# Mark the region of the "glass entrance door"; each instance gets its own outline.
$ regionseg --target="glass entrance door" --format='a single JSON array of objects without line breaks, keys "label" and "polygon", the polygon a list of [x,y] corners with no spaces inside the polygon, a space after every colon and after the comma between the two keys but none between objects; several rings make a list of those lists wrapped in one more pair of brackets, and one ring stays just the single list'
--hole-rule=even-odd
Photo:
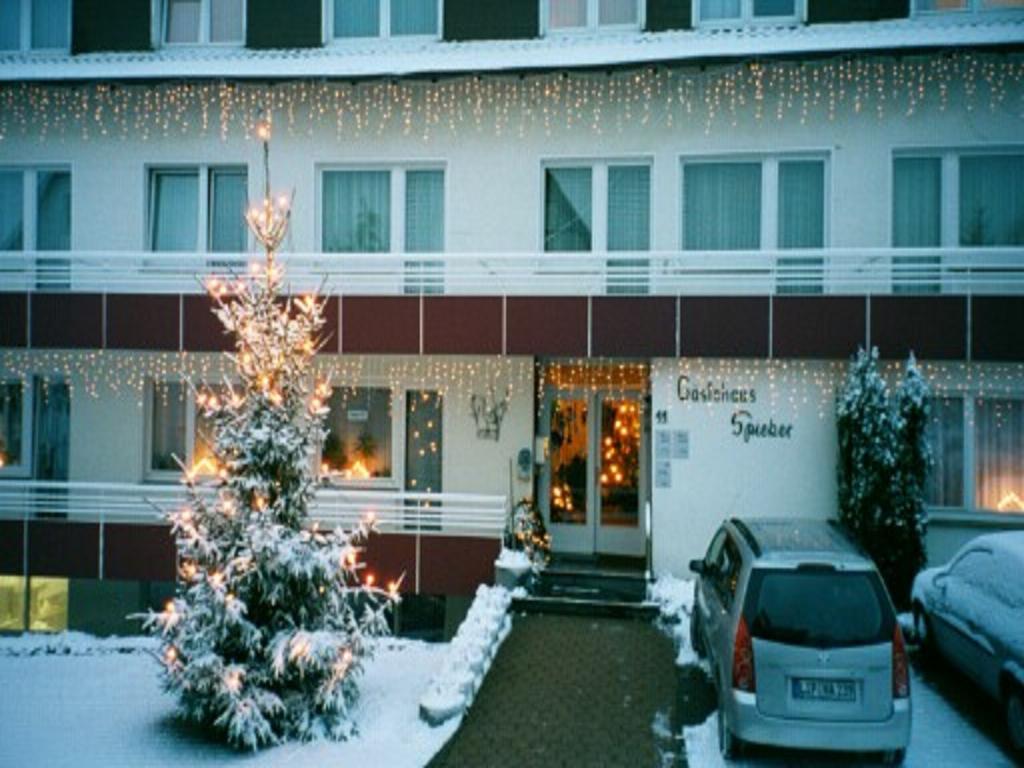
[{"label": "glass entrance door", "polygon": [[647,474],[643,404],[640,396],[588,391],[584,393],[555,391],[546,395],[542,415],[541,432],[547,439],[547,457],[541,477],[539,495],[555,552],[580,554],[609,554],[643,556],[644,538],[642,506],[645,499]]}]

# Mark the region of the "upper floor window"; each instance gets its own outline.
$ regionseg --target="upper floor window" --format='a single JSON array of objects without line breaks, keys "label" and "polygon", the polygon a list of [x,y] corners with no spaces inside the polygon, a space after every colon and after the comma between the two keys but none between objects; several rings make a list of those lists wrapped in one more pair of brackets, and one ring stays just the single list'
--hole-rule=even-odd
[{"label": "upper floor window", "polygon": [[322,177],[321,206],[322,251],[329,252],[369,253],[390,252],[430,253],[443,251],[445,239],[444,170],[435,168],[390,168],[379,169],[325,170]]},{"label": "upper floor window", "polygon": [[247,248],[247,232],[244,218],[247,198],[247,173],[244,167],[204,167],[153,168],[149,181],[149,220],[148,247],[154,251],[200,251],[228,253],[241,253]]},{"label": "upper floor window", "polygon": [[28,475],[31,463],[28,447],[29,437],[29,415],[31,411],[30,404],[25,402],[28,390],[20,380],[0,381],[0,477],[9,474]]},{"label": "upper floor window", "polygon": [[71,173],[61,169],[0,169],[0,251],[65,251],[70,249],[71,233]]},{"label": "upper floor window", "polygon": [[411,36],[440,37],[440,21],[442,17],[441,0],[333,0],[333,12],[330,17],[332,24],[332,37],[337,40],[364,38],[381,38]]},{"label": "upper floor window", "polygon": [[799,0],[695,0],[695,16],[700,24],[721,25],[737,25],[760,22],[792,22],[798,20]]},{"label": "upper floor window", "polygon": [[636,0],[542,0],[542,17],[549,32],[616,27],[638,27],[641,22],[641,3]]},{"label": "upper floor window", "polygon": [[650,165],[622,162],[546,167],[544,182],[544,250],[548,252],[581,251],[607,251],[626,252],[647,251],[650,247]]},{"label": "upper floor window", "polygon": [[1024,0],[915,0],[915,11],[925,13],[955,11],[980,11],[1014,9],[1024,8]]},{"label": "upper floor window", "polygon": [[164,0],[163,19],[163,43],[168,44],[240,44],[244,42],[245,0]]},{"label": "upper floor window", "polygon": [[0,50],[68,50],[70,46],[70,0],[0,0]]},{"label": "upper floor window", "polygon": [[202,386],[198,397],[182,381],[152,381],[149,388],[146,475],[152,477],[179,477],[181,473],[179,461],[197,475],[205,477],[217,474],[219,468],[214,447],[214,433],[213,424],[202,404],[208,398],[225,398],[231,394],[225,385]]}]

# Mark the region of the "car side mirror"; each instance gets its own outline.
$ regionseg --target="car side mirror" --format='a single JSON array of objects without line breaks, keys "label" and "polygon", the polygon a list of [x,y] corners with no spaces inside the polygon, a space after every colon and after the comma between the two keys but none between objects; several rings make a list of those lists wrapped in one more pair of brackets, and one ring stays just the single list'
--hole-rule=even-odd
[{"label": "car side mirror", "polygon": [[700,559],[695,559],[690,561],[689,565],[689,569],[692,573],[703,576],[709,571],[704,560]]}]

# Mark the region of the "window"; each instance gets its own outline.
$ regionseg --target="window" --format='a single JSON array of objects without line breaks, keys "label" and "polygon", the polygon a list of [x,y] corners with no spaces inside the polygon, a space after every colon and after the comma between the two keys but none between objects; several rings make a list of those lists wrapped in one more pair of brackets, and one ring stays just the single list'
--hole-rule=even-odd
[{"label": "window", "polygon": [[975,433],[974,448],[975,506],[980,509],[1012,514],[1024,514],[1024,400],[977,398],[974,403],[974,423]]},{"label": "window", "polygon": [[688,162],[684,164],[683,181],[684,250],[744,250],[761,248],[762,167],[760,162]]},{"label": "window", "polygon": [[[937,247],[941,244],[942,162],[940,157],[924,156],[920,157],[896,157],[893,165],[892,246],[912,248]],[[915,255],[893,257],[893,293],[939,293],[939,256]]]},{"label": "window", "polygon": [[244,0],[165,0],[163,19],[163,42],[168,45],[185,44],[242,44],[244,40],[244,27],[245,9]]},{"label": "window", "polygon": [[798,0],[695,0],[695,16],[701,25],[732,25],[762,22],[798,21]]},{"label": "window", "polygon": [[440,169],[394,168],[366,170],[325,170],[322,177],[321,244],[323,252],[366,253],[407,252],[419,253],[443,251],[445,238],[444,171]]},{"label": "window", "polygon": [[964,246],[1003,246],[1024,245],[1024,186],[1020,183],[1024,175],[1024,154],[1001,154],[997,155],[967,155],[960,158],[959,178],[960,184],[959,214],[960,244]]},{"label": "window", "polygon": [[634,252],[650,250],[650,166],[646,164],[612,163],[595,163],[587,166],[546,168],[544,172],[544,250],[548,252],[597,251]]},{"label": "window", "polygon": [[25,592],[26,580],[24,576],[18,575],[0,575],[0,632],[19,632],[25,629]]},{"label": "window", "polygon": [[71,177],[68,171],[60,169],[0,169],[0,250],[65,251],[71,248]]},{"label": "window", "polygon": [[638,28],[641,22],[641,4],[636,0],[545,0],[541,9],[548,32],[561,32],[575,30],[615,27]]},{"label": "window", "polygon": [[29,581],[29,631],[54,632],[66,631],[68,627],[68,610],[69,580],[65,578],[30,576]]},{"label": "window", "polygon": [[964,403],[961,397],[937,397],[930,400],[931,417],[927,429],[927,437],[932,453],[934,463],[928,478],[925,490],[925,501],[929,506],[944,507],[962,507],[964,503]]},{"label": "window", "polygon": [[[194,397],[185,383],[176,381],[156,381],[150,386],[147,443],[147,475],[156,478],[177,478],[182,472],[178,460],[201,476],[215,475],[218,469],[213,448],[213,423],[197,405]],[[225,386],[202,386],[201,393],[223,398],[227,392]]]},{"label": "window", "polygon": [[7,50],[68,50],[70,46],[70,0],[0,0],[0,51]]},{"label": "window", "polygon": [[915,0],[915,11],[924,13],[958,11],[978,11],[1001,10],[1024,8],[1024,0]]},{"label": "window", "polygon": [[154,169],[150,172],[149,229],[149,249],[155,251],[196,251],[241,253],[246,250],[247,232],[244,218],[247,198],[247,174],[244,168],[236,167],[214,168],[213,167]]},{"label": "window", "polygon": [[438,493],[442,492],[442,394],[436,391],[410,390],[406,393],[406,414],[405,489],[413,492]]},{"label": "window", "polygon": [[27,475],[30,469],[29,452],[29,439],[30,435],[28,414],[32,412],[30,404],[26,402],[28,393],[21,381],[0,381],[0,477],[7,475]]},{"label": "window", "polygon": [[333,13],[330,18],[333,26],[332,37],[336,40],[388,37],[440,37],[440,20],[442,16],[440,0],[333,0]]},{"label": "window", "polygon": [[336,473],[344,480],[390,479],[392,475],[392,398],[390,389],[372,387],[334,388],[328,404],[329,412],[326,421],[327,433],[321,455],[322,468],[331,473]]}]

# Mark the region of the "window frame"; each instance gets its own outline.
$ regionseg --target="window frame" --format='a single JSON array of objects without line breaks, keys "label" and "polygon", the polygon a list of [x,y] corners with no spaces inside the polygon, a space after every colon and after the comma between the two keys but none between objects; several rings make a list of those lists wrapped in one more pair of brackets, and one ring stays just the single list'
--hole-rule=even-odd
[{"label": "window frame", "polygon": [[701,8],[702,0],[691,0],[691,17],[694,21],[693,26],[699,29],[732,29],[762,25],[797,24],[806,23],[806,0],[794,0],[794,11],[793,15],[771,16],[755,16],[753,11],[755,0],[740,0],[740,13],[738,17],[723,19],[710,19],[706,20],[701,17]]},{"label": "window frame", "polygon": [[[230,252],[211,251],[213,231],[212,180],[214,172],[227,171],[244,172],[246,180],[247,199],[252,199],[248,163],[227,163],[200,163],[196,164],[180,163],[154,163],[146,164],[144,174],[144,184],[146,209],[144,219],[144,245],[142,250],[148,253],[193,253],[231,256]],[[164,251],[156,249],[153,237],[156,218],[154,187],[155,179],[159,173],[196,173],[198,177],[196,250],[192,251]],[[246,249],[252,248],[252,235],[245,226]]]},{"label": "window frame", "polygon": [[200,14],[198,36],[197,41],[172,42],[167,40],[171,0],[157,0],[156,17],[158,47],[171,49],[203,47],[241,48],[246,46],[247,34],[247,0],[239,0],[241,4],[241,36],[239,40],[223,41],[210,41],[212,14],[212,0],[200,0]]},{"label": "window frame", "polygon": [[0,469],[0,479],[27,479],[32,477],[34,448],[33,441],[33,417],[34,413],[33,394],[34,388],[30,380],[27,382],[20,378],[12,376],[8,377],[0,376],[0,385],[16,384],[20,386],[22,391],[21,408],[21,454],[19,463],[15,464],[5,463]]},{"label": "window frame", "polygon": [[[407,254],[406,247],[406,176],[409,171],[440,171],[443,175],[443,192],[442,249],[435,252],[414,252],[407,255],[418,260],[429,260],[448,252],[451,212],[451,194],[447,161],[441,160],[411,160],[407,161],[372,161],[349,163],[319,163],[315,165],[316,184],[315,227],[315,252],[330,255],[375,257],[384,254]],[[389,193],[390,209],[388,250],[372,252],[325,251],[323,247],[324,225],[324,179],[327,172],[358,172],[363,171],[389,173]]]},{"label": "window frame", "polygon": [[986,15],[993,14],[998,15],[1019,13],[1024,10],[1024,6],[1016,8],[1010,7],[985,7],[985,0],[964,0],[965,4],[964,8],[936,9],[920,8],[921,0],[912,0],[910,14],[910,18],[922,18],[926,19],[940,17],[960,16],[968,19],[976,14],[982,14]]},{"label": "window frame", "polygon": [[643,0],[633,0],[636,5],[637,21],[633,23],[619,24],[600,24],[600,0],[584,0],[586,4],[586,24],[576,27],[550,27],[551,0],[540,0],[540,37],[584,34],[598,32],[605,32],[642,31],[646,24],[646,10],[647,2]]},{"label": "window frame", "polygon": [[[335,389],[375,389],[388,391],[390,397],[391,469],[391,477],[373,477],[361,479],[344,478],[340,472],[319,473],[321,477],[330,487],[342,489],[350,488],[359,489],[398,489],[404,481],[404,442],[405,432],[404,427],[395,416],[399,405],[404,411],[406,399],[406,389],[376,380],[369,382],[362,381],[355,384],[336,384],[332,386],[332,396]],[[323,463],[323,444],[316,450],[316,467],[321,470]]]},{"label": "window frame", "polygon": [[[74,174],[70,163],[16,165],[0,163],[0,173],[22,173],[22,248],[18,251],[9,251],[14,253],[38,252],[39,233],[38,226],[38,202],[39,174],[44,173],[67,173],[70,179],[72,200],[69,218],[69,242],[73,251],[74,221]],[[47,251],[46,254],[59,254],[63,251]]]},{"label": "window frame", "polygon": [[742,151],[716,154],[690,153],[678,155],[676,192],[678,196],[676,221],[678,229],[676,241],[680,251],[699,252],[686,248],[685,193],[685,169],[687,165],[722,163],[759,163],[761,167],[761,198],[760,227],[758,251],[776,251],[783,253],[788,250],[796,252],[815,249],[796,248],[784,249],[779,246],[779,164],[792,161],[821,161],[823,165],[823,234],[821,250],[826,251],[832,247],[832,230],[834,195],[832,167],[833,163],[832,150],[828,148],[803,148],[774,152],[752,152]]},{"label": "window frame", "polygon": [[[952,392],[930,392],[928,396],[929,408],[933,408],[933,401],[939,399],[954,399],[960,401],[961,431],[961,503],[957,505],[947,505],[931,504],[924,498],[924,505],[928,510],[953,511],[973,508],[974,494],[974,428],[973,397],[968,393],[954,391]],[[929,449],[934,457],[935,445],[929,442]]]},{"label": "window frame", "polygon": [[[655,220],[657,209],[654,199],[656,169],[653,156],[645,154],[632,155],[619,155],[607,157],[561,157],[541,158],[538,181],[539,212],[538,251],[541,255],[600,254],[614,258],[633,253],[648,253],[654,251],[654,236],[657,229]],[[591,176],[591,246],[589,250],[571,251],[547,251],[546,246],[546,187],[547,171],[551,169],[588,169]],[[608,251],[608,230],[609,170],[614,167],[635,167],[642,166],[648,168],[648,249],[644,251]]]},{"label": "window frame", "polygon": [[439,42],[443,40],[444,15],[443,0],[435,0],[437,5],[437,31],[433,34],[404,34],[392,35],[391,30],[391,6],[392,0],[379,0],[379,34],[374,36],[340,37],[335,36],[335,5],[338,0],[323,0],[323,18],[324,40],[325,44],[342,46],[362,43],[373,40],[402,41],[412,41],[416,42],[435,41]]},{"label": "window frame", "polygon": [[67,45],[62,47],[56,47],[36,48],[32,46],[32,23],[35,4],[33,0],[20,0],[19,15],[19,44],[17,48],[0,50],[0,54],[5,53],[19,53],[51,55],[55,53],[70,53],[72,36],[72,8],[74,0],[68,0],[67,27]]}]

